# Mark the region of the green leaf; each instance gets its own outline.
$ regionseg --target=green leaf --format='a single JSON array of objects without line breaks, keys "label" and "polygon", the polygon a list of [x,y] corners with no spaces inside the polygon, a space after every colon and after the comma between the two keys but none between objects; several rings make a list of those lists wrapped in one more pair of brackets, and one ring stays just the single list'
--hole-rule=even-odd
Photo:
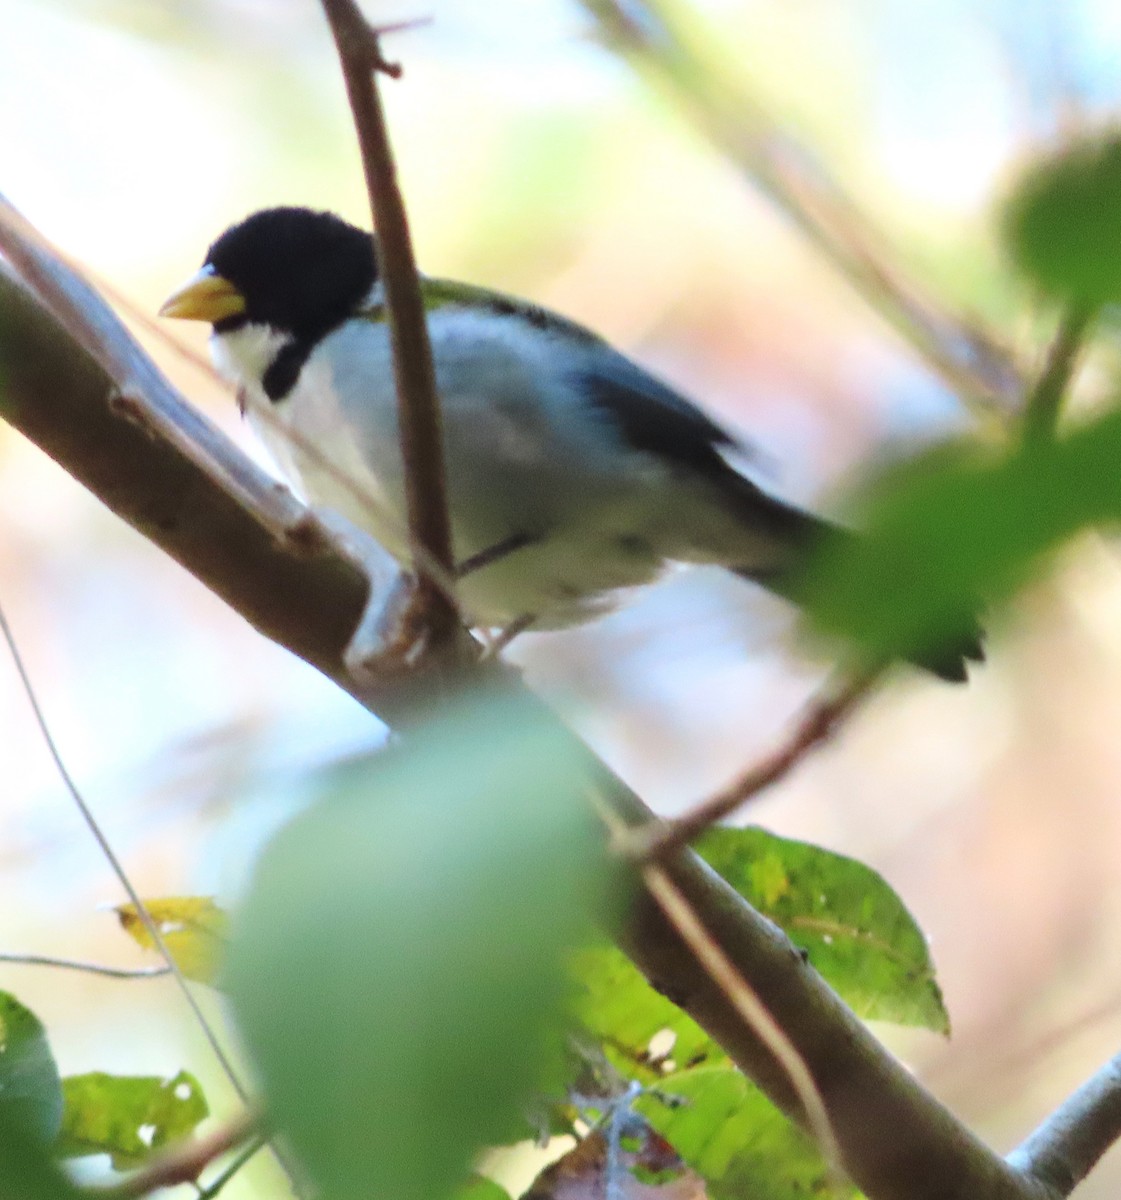
[{"label": "green leaf", "polygon": [[1020,180],[1008,203],[1003,230],[1011,253],[1022,269],[1049,295],[1090,307],[1121,300],[1121,255],[1115,250],[1121,237],[1121,137],[1113,133],[1108,137],[1089,139],[1064,147],[1060,153],[1035,162]]},{"label": "green leaf", "polygon": [[588,802],[582,752],[560,728],[505,699],[491,698],[411,732],[402,744],[337,777],[316,803],[282,830],[264,852],[235,930],[226,979],[244,1042],[255,1063],[270,1111],[326,1196],[334,1200],[384,1195],[399,1200],[435,1200],[454,1191],[478,1146],[513,1140],[522,1133],[521,1105],[537,1081],[541,1058],[564,991],[563,951],[587,935],[590,913],[601,907],[607,875],[602,832]]},{"label": "green leaf", "polygon": [[119,1076],[96,1072],[68,1077],[61,1082],[65,1101],[61,1133],[55,1151],[64,1158],[108,1153],[115,1168],[126,1169],[147,1158],[152,1152],[189,1135],[208,1114],[208,1106],[198,1081],[185,1070],[172,1077]]},{"label": "green leaf", "polygon": [[739,1071],[731,1067],[707,1067],[668,1076],[658,1086],[664,1097],[682,1101],[671,1106],[652,1094],[640,1099],[636,1106],[655,1129],[705,1181],[707,1194],[712,1200],[804,1200],[809,1195],[824,1200],[856,1197],[856,1188],[832,1178],[811,1139],[790,1122]]},{"label": "green leaf", "polygon": [[799,596],[822,631],[855,640],[876,657],[906,657],[932,652],[963,635],[973,624],[979,598],[993,604],[1006,597],[1029,578],[1044,556],[1084,527],[1121,522],[1121,414],[1115,411],[1084,425],[1064,439],[1002,456],[960,447],[942,452],[895,474],[882,488],[870,509],[864,534],[846,546],[827,547],[812,566]]},{"label": "green leaf", "polygon": [[[207,984],[213,983],[225,948],[228,920],[227,914],[208,897],[171,897],[144,900],[144,905],[154,922],[168,951],[186,977]],[[149,930],[132,903],[121,905],[115,909],[123,929],[142,947],[152,950],[156,949]]]},{"label": "green leaf", "polygon": [[[648,1084],[661,1080],[665,1074],[660,1061],[669,1058],[678,1068],[699,1063],[728,1062],[726,1054],[687,1014],[655,990],[622,952],[604,942],[577,950],[570,958],[570,973],[575,985],[571,1011],[578,1024],[601,1044],[606,1055],[624,1075]],[[664,1031],[674,1035],[661,1046],[653,1045],[657,1058],[651,1062],[651,1041]]]},{"label": "green leaf", "polygon": [[806,843],[782,838],[757,828],[714,828],[698,840],[697,851],[756,909],[780,926],[797,946],[805,950],[811,963],[859,1016],[949,1033],[949,1021],[924,935],[898,896],[880,875],[860,862]]},{"label": "green leaf", "polygon": [[4,1105],[0,1103],[0,1196],[5,1200],[89,1200],[89,1194],[75,1188],[53,1160],[50,1150],[37,1133],[29,1129],[25,1121]]},{"label": "green leaf", "polygon": [[60,1078],[43,1025],[33,1013],[8,992],[0,992],[0,1111],[47,1144],[55,1138],[61,1122],[63,1106]]}]

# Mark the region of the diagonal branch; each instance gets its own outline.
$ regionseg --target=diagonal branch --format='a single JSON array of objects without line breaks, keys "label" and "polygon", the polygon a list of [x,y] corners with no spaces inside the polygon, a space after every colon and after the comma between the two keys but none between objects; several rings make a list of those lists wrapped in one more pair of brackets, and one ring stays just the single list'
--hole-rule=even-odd
[{"label": "diagonal branch", "polygon": [[[265,635],[311,663],[368,706],[389,705],[401,694],[399,683],[384,689],[351,678],[342,657],[365,606],[367,582],[347,556],[322,537],[309,544],[303,534],[307,508],[247,458],[171,386],[101,298],[0,198],[0,361],[0,415],[61,464],[108,507],[181,564]],[[38,300],[5,269],[4,257],[38,293]]]},{"label": "diagonal branch", "polygon": [[841,1156],[833,1131],[829,1113],[808,1066],[772,1012],[768,1009],[710,934],[680,891],[659,865],[647,865],[642,872],[645,887],[706,972],[737,1010],[746,1026],[751,1029],[785,1071],[802,1107],[807,1125],[830,1171],[839,1172]]},{"label": "diagonal branch", "polygon": [[397,388],[400,448],[403,460],[406,509],[412,544],[417,548],[418,604],[433,647],[451,657],[462,644],[457,606],[427,570],[426,561],[434,560],[446,577],[454,577],[454,560],[447,492],[442,422],[426,316],[404,205],[398,183],[377,80],[378,72],[398,76],[400,68],[386,62],[381,53],[378,32],[367,22],[354,0],[321,0],[336,46],[355,123],[371,207],[380,275],[385,291]]},{"label": "diagonal branch", "polygon": [[953,312],[927,294],[894,263],[883,236],[815,159],[809,150],[774,122],[761,102],[719,66],[719,56],[698,45],[696,30],[675,19],[667,0],[581,0],[595,20],[602,40],[632,63],[637,71],[674,98],[676,105],[721,152],[766,194],[874,309],[894,327],[961,398],[984,410],[1005,415],[1018,409],[1024,385],[1021,369],[1006,349],[973,317]]},{"label": "diagonal branch", "polygon": [[867,672],[832,693],[825,693],[812,703],[787,741],[766,758],[750,767],[729,784],[673,821],[661,821],[624,839],[619,848],[630,857],[648,861],[662,860],[784,778],[814,749],[828,741],[869,692],[879,676],[879,672]]},{"label": "diagonal branch", "polygon": [[153,1192],[181,1184],[196,1183],[203,1171],[214,1161],[240,1146],[258,1134],[261,1123],[259,1116],[252,1113],[243,1113],[222,1125],[209,1135],[174,1146],[155,1157],[144,1166],[120,1183],[90,1190],[95,1200],[140,1200]]},{"label": "diagonal branch", "polygon": [[[827,1112],[844,1171],[870,1200],[1038,1200],[1040,1190],[987,1147],[883,1048],[777,927],[745,903],[729,884],[690,851],[680,851],[661,866],[723,954],[734,965],[766,1011],[778,1015],[785,1036],[808,1069]],[[743,1019],[718,982],[697,967],[693,952],[647,890],[635,900],[625,928],[617,935],[618,944],[656,988],[691,1016],[784,1113],[809,1131],[799,1097],[784,1066]],[[651,819],[648,807],[616,783],[609,797],[613,808],[632,828],[641,828]]]}]

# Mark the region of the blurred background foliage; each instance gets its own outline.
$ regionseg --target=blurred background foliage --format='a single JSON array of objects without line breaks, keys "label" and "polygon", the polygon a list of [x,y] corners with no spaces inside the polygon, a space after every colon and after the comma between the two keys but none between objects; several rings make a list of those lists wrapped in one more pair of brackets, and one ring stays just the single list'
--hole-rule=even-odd
[{"label": "blurred background foliage", "polygon": [[[562,0],[430,0],[423,5],[368,3],[372,19],[433,18],[389,47],[407,71],[386,97],[422,267],[523,294],[579,317],[665,376],[753,442],[759,478],[786,496],[833,512],[870,471],[952,436],[992,434],[727,159],[713,151],[677,103],[596,42],[592,9]],[[1118,727],[1121,710],[1121,573],[1113,544],[1085,536],[1012,604],[993,633],[988,664],[965,690],[902,674],[830,747],[756,807],[755,820],[869,862],[896,888],[929,936],[955,1037],[887,1030],[891,1043],[941,1097],[1001,1149],[1009,1147],[1121,1038]],[[308,770],[376,745],[382,736],[344,695],[252,631],[19,438],[0,426],[0,592],[65,755],[145,895],[238,895],[256,846],[306,799]],[[7,0],[0,12],[0,189],[63,249],[150,314],[226,225],[263,204],[307,202],[364,221],[367,207],[339,76],[317,4],[299,0]],[[1121,13],[1105,0],[682,0],[662,5],[720,57],[719,71],[824,164],[891,246],[891,262],[949,308],[974,314],[1035,370],[1055,315],[1008,266],[997,234],[1003,197],[1025,163],[1070,133],[1108,119],[1121,102]],[[716,572],[676,573],[625,610],[587,629],[521,640],[514,652],[534,683],[564,701],[587,740],[658,808],[671,813],[720,784],[771,743],[829,667],[785,605]],[[12,672],[0,671],[0,746],[4,760],[0,948],[133,962],[109,906],[122,900],[54,776]],[[219,1113],[230,1100],[168,981],[123,983],[12,965],[0,980],[42,1019],[66,1075],[102,1068],[166,1077],[189,1065]],[[1080,420],[1116,394],[1117,337],[1108,312],[1072,405]],[[259,456],[226,394],[149,337],[157,358],[207,413]],[[227,1194],[267,1194],[272,1167],[258,1161]],[[1113,1195],[1121,1172],[1118,1156],[1083,1187],[1086,1197]]]}]

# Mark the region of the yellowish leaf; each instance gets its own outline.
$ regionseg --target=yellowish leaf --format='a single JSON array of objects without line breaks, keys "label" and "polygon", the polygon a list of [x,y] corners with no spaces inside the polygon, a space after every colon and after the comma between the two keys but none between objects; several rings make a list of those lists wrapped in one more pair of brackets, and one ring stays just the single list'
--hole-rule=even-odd
[{"label": "yellowish leaf", "polygon": [[[164,943],[185,976],[200,982],[213,983],[225,948],[228,919],[227,914],[208,897],[169,897],[145,900],[144,905],[154,921]],[[144,949],[156,949],[148,929],[133,904],[124,904],[115,909],[123,929]]]}]

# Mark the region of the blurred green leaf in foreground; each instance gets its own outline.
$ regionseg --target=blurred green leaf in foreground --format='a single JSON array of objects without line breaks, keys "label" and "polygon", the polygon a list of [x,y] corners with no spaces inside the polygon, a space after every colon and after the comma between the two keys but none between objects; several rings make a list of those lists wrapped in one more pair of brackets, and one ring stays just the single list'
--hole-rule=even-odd
[{"label": "blurred green leaf in foreground", "polygon": [[862,536],[835,548],[827,546],[802,583],[801,594],[817,627],[828,634],[854,640],[873,659],[909,658],[934,653],[969,637],[980,610],[1007,598],[1037,570],[1042,559],[1082,529],[1121,523],[1121,413],[1111,412],[1060,440],[998,454],[973,447],[946,448],[892,475],[871,506]]},{"label": "blurred green leaf in foreground", "polygon": [[1121,415],[1112,411],[1058,441],[1051,437],[1080,346],[1099,307],[1121,302],[1121,134],[1083,139],[1032,164],[1007,202],[1003,230],[1011,255],[1045,295],[1067,306],[1052,358],[1024,407],[1026,440],[1002,452],[978,446],[944,447],[881,483],[870,503],[863,537],[826,546],[797,589],[819,630],[854,640],[874,659],[929,655],[965,643],[976,626],[979,608],[1007,599],[1038,567],[1041,559],[1083,528],[1121,522]]},{"label": "blurred green leaf in foreground", "polygon": [[382,1195],[401,1200],[439,1200],[464,1180],[476,1149],[525,1135],[521,1106],[539,1081],[548,1037],[565,994],[564,951],[588,936],[589,918],[602,910],[607,875],[603,832],[587,801],[582,759],[567,736],[506,698],[483,696],[470,709],[437,719],[392,749],[331,779],[315,804],[283,829],[266,849],[235,927],[226,978],[240,1030],[259,1075],[270,1115],[302,1158],[324,1197],[336,1200]]},{"label": "blurred green leaf in foreground", "polygon": [[0,1105],[0,1196],[5,1200],[77,1200],[90,1194],[74,1187],[54,1161],[48,1148],[34,1132],[6,1106]]},{"label": "blurred green leaf in foreground", "polygon": [[38,1137],[46,1145],[56,1137],[62,1121],[63,1102],[60,1078],[43,1025],[33,1013],[10,993],[0,991],[0,1113]]},{"label": "blurred green leaf in foreground", "polygon": [[1047,296],[1088,308],[1121,302],[1121,152],[1121,135],[1113,133],[1105,137],[1085,138],[1033,163],[1020,179],[1005,210],[1004,236],[1014,260]]},{"label": "blurred green leaf in foreground", "polygon": [[107,1153],[118,1170],[134,1166],[156,1151],[191,1134],[208,1113],[208,1106],[198,1081],[185,1070],[172,1077],[123,1076],[94,1072],[68,1077],[62,1082],[65,1105],[61,1132],[55,1151],[66,1158]]}]

